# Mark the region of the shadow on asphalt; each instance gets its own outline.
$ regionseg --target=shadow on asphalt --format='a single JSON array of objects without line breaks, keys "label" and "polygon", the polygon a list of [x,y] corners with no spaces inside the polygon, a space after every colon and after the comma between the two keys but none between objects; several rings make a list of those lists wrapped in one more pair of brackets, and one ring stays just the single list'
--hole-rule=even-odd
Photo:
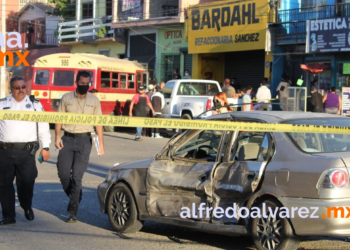
[{"label": "shadow on asphalt", "polygon": [[[180,239],[185,244],[195,245],[196,244],[208,245],[224,249],[246,250],[251,249],[255,249],[252,242],[249,237],[231,237],[219,235],[214,235],[186,229],[180,227],[174,226],[151,222],[145,222],[144,226],[141,231],[146,234],[157,235],[164,236],[164,241],[171,241],[167,236],[174,236]],[[68,217],[67,210],[69,199],[63,191],[61,185],[57,183],[36,183],[33,201],[33,208],[44,212],[54,216],[64,223]],[[100,211],[96,188],[83,187],[83,198],[78,209],[78,221],[92,226],[111,231],[111,235],[115,234],[109,223],[108,216]],[[127,236],[133,238],[129,240],[142,240],[153,241],[153,239],[139,233],[134,234],[127,234]],[[85,235],[87,232],[75,232],[79,235]],[[36,212],[36,216],[39,217],[38,212]],[[43,226],[43,232],[46,232]],[[49,231],[46,233],[55,233]]]}]

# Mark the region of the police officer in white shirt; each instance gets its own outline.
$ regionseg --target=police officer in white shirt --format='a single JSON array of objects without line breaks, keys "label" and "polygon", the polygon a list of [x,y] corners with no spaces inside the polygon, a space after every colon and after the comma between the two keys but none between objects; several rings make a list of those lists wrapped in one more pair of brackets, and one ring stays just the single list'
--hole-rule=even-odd
[{"label": "police officer in white shirt", "polygon": [[[34,184],[38,173],[36,165],[35,156],[36,151],[39,147],[38,138],[42,146],[41,154],[43,161],[47,161],[50,157],[49,148],[51,141],[51,137],[48,123],[40,123],[12,120],[0,120],[0,200],[3,218],[0,221],[0,225],[4,225],[16,223],[15,216],[15,191],[13,183],[15,176],[19,202],[24,211],[24,214],[27,220],[34,220],[34,214],[32,208],[32,201]],[[26,95],[26,85],[22,77],[16,76],[11,79],[10,84],[12,95],[0,100],[0,110],[34,111],[43,111],[42,105],[39,101]]]}]

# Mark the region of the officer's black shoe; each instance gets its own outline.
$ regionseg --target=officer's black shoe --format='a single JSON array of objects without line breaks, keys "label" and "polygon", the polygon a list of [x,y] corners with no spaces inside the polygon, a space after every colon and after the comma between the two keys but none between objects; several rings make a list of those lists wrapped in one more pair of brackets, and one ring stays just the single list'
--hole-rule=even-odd
[{"label": "officer's black shoe", "polygon": [[30,209],[26,209],[24,210],[25,218],[30,221],[32,221],[34,218],[34,213],[31,207]]},{"label": "officer's black shoe", "polygon": [[14,219],[6,218],[2,218],[0,221],[0,225],[2,225],[15,224],[16,222],[16,220]]},{"label": "officer's black shoe", "polygon": [[72,223],[77,222],[77,216],[78,204],[74,202],[71,201],[68,206],[67,211],[69,213],[69,217],[67,221],[68,223]]}]

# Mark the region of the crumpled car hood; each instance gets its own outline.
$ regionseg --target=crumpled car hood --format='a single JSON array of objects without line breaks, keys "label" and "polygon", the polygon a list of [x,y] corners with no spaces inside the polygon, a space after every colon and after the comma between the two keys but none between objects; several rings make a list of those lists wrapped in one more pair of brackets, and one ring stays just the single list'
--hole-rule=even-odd
[{"label": "crumpled car hood", "polygon": [[111,170],[116,171],[116,170],[127,169],[145,168],[146,168],[152,163],[153,159],[154,158],[151,158],[147,159],[136,161],[129,162],[123,163],[119,165],[112,168]]}]

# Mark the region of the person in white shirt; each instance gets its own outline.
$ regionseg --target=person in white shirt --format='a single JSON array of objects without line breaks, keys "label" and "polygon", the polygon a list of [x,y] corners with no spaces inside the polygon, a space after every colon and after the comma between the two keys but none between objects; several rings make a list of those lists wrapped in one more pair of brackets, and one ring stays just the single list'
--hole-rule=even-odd
[{"label": "person in white shirt", "polygon": [[[256,95],[256,99],[258,103],[259,107],[257,108],[260,110],[269,110],[269,112],[272,108],[271,109],[271,104],[267,104],[270,102],[271,97],[271,93],[270,89],[265,85],[267,84],[266,80],[262,80],[262,81]],[[261,104],[262,103],[264,104]]]},{"label": "person in white shirt", "polygon": [[241,95],[243,96],[242,99],[242,111],[251,111],[251,100],[250,95],[246,92],[248,92],[248,89],[247,88],[243,88],[241,91]]},{"label": "person in white shirt", "polygon": [[[161,91],[161,87],[157,85],[156,90],[151,97],[151,102],[155,112],[155,116],[156,118],[160,118],[162,114],[162,109],[164,108],[165,104],[164,95],[159,91]],[[154,131],[154,133],[152,133],[152,137],[157,138],[163,138],[159,133],[159,128],[155,128]]]},{"label": "person in white shirt", "polygon": [[[0,200],[3,218],[0,221],[0,225],[16,224],[15,203],[15,191],[13,182],[16,177],[17,192],[20,205],[23,208],[26,219],[30,221],[34,219],[34,213],[32,209],[32,199],[35,180],[38,174],[35,158],[36,151],[39,149],[39,140],[42,147],[39,155],[43,161],[47,161],[50,157],[49,148],[51,141],[51,137],[48,123],[41,123],[13,120],[0,120]],[[26,85],[23,78],[15,75],[10,82],[10,86],[12,95],[0,100],[0,110],[43,112],[42,104],[32,96],[26,96]]]}]

